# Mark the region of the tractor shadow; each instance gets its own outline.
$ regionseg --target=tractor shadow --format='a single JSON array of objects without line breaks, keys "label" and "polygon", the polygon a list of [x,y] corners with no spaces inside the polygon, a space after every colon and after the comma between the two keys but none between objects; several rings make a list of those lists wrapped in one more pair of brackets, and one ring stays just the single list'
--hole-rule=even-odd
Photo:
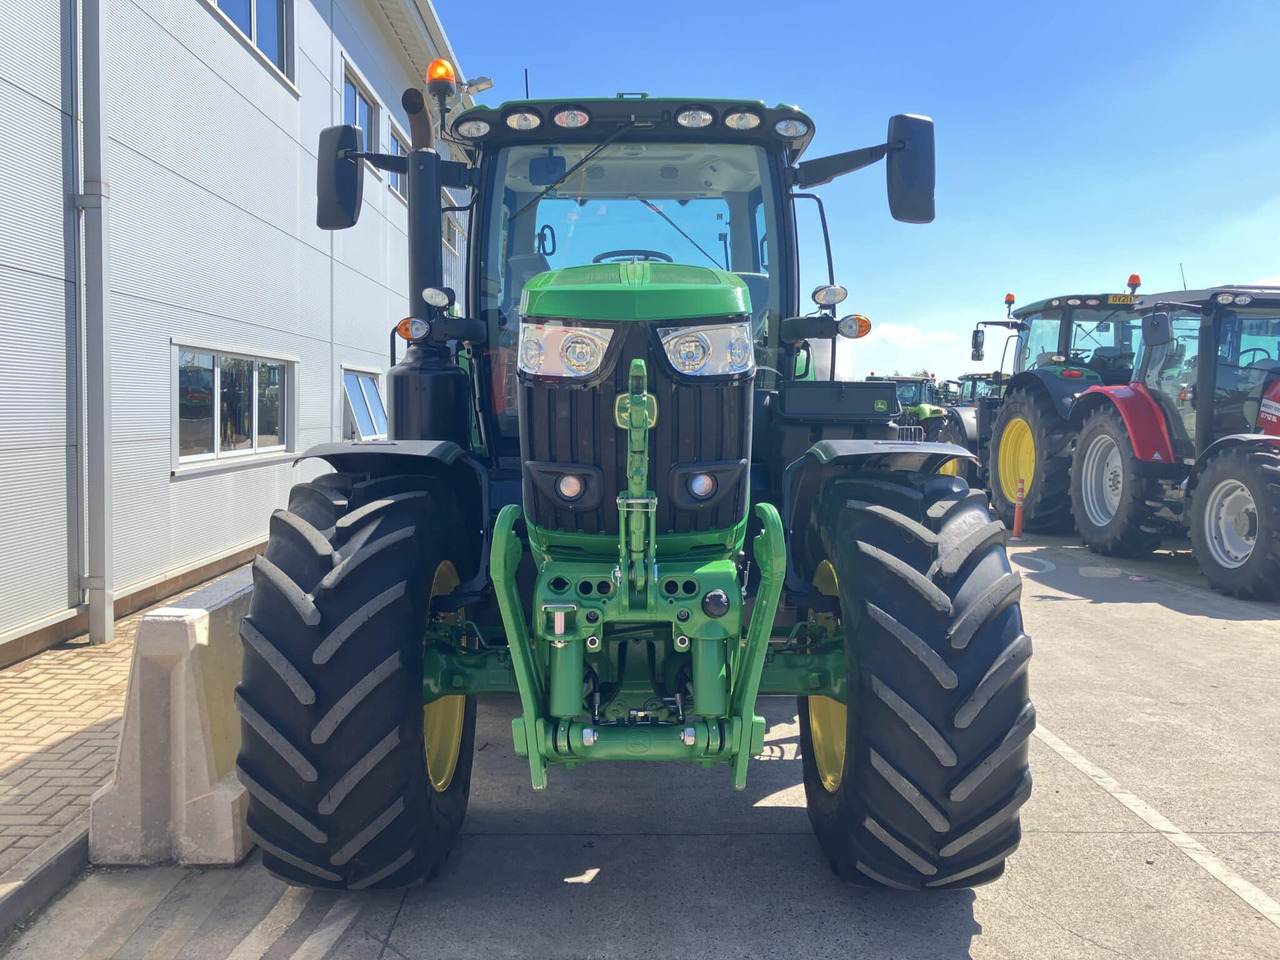
[{"label": "tractor shadow", "polygon": [[396,950],[421,957],[424,943],[445,944],[438,925],[466,916],[451,956],[602,956],[743,957],[887,955],[904,957],[963,958],[981,929],[974,916],[975,895],[969,891],[911,894],[849,886],[833,875],[811,831],[805,811],[794,699],[768,698],[760,709],[769,723],[764,757],[751,763],[746,791],[733,792],[726,766],[705,770],[679,764],[601,763],[550,771],[548,790],[536,794],[530,789],[527,761],[511,752],[510,719],[519,708],[515,701],[490,700],[481,705],[470,807],[459,844],[437,882],[411,890],[387,943]]},{"label": "tractor shadow", "polygon": [[1021,545],[1010,544],[1010,561],[1023,578],[1023,601],[1045,601],[1053,603],[1087,602],[1092,605],[1119,604],[1157,604],[1180,614],[1226,621],[1262,623],[1280,621],[1280,604],[1239,600],[1214,592],[1198,570],[1187,542],[1173,541],[1145,558],[1098,557],[1070,536],[1032,535]]}]

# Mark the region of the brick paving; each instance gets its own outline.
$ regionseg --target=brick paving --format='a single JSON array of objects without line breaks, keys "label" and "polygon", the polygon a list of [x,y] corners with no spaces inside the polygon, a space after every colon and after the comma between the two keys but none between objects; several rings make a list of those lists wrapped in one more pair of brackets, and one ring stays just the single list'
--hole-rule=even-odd
[{"label": "brick paving", "polygon": [[[83,635],[0,671],[0,876],[86,811],[92,794],[112,776],[136,632],[141,619],[153,606],[116,621],[114,642],[104,646],[91,646]],[[157,605],[170,605],[193,590],[188,590]]]}]

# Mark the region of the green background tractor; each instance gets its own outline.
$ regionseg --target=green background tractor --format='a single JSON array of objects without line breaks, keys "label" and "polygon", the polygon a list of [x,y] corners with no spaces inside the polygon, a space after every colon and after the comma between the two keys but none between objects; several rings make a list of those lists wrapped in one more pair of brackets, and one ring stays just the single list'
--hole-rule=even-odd
[{"label": "green background tractor", "polygon": [[[409,347],[388,376],[390,440],[313,448],[335,470],[292,489],[288,509],[275,512],[244,627],[244,676],[236,697],[244,728],[238,770],[250,796],[248,823],[269,869],[289,882],[337,888],[392,887],[433,875],[447,856],[466,813],[478,696],[515,695],[512,737],[536,790],[571,787],[574,769],[595,760],[676,761],[722,771],[739,790],[766,737],[758,696],[796,696],[808,813],[832,867],[849,882],[909,889],[963,887],[994,879],[1020,839],[1018,811],[1031,789],[1026,743],[1035,721],[1025,676],[1029,651],[1001,525],[988,517],[985,496],[938,470],[967,453],[953,446],[898,441],[894,385],[813,376],[817,346],[865,333],[865,319],[835,316],[845,292],[830,280],[812,294],[818,309],[802,316],[793,203],[809,188],[885,159],[891,214],[908,223],[933,219],[933,123],[921,117],[894,116],[883,145],[802,161],[814,124],[799,109],[738,101],[619,98],[514,102],[440,118],[441,131],[466,146],[467,162],[442,160],[422,92],[405,92],[414,145],[408,157],[360,153],[360,130],[335,126],[320,136],[318,225],[346,229],[359,217],[364,162],[401,173],[409,188],[409,317],[398,325]],[[443,286],[440,254],[441,188],[472,192],[466,302]],[[427,87],[443,108],[450,86],[439,80]]]},{"label": "green background tractor", "polygon": [[[1079,395],[1092,386],[1126,384],[1130,379],[1141,330],[1132,310],[1139,279],[1136,274],[1129,277],[1129,294],[1081,294],[1048,298],[1011,311],[1009,321],[980,324],[973,334],[972,360],[983,360],[984,326],[1007,326],[1017,332],[1011,339],[1016,353],[1001,399],[987,399],[979,404],[977,421],[980,456],[985,449],[986,476],[995,510],[1006,524],[1012,524],[1019,478],[1025,481],[1024,523],[1027,530],[1051,532],[1070,529],[1069,467],[1075,431],[1070,422],[1071,407]],[[1004,302],[1011,308],[1012,294]]]}]

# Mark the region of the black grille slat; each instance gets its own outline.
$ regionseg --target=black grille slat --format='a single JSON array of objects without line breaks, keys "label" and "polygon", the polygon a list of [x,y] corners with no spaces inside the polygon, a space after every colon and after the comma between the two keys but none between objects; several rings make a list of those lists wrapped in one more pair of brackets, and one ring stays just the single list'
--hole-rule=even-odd
[{"label": "black grille slat", "polygon": [[658,496],[656,527],[660,534],[728,529],[743,519],[745,477],[713,508],[693,511],[674,508],[670,495],[670,472],[676,463],[750,459],[751,383],[702,383],[674,378],[664,356],[657,356],[650,331],[642,324],[631,324],[624,334],[628,337],[608,376],[592,389],[572,389],[543,382],[523,381],[521,388],[521,442],[524,459],[556,463],[594,465],[602,470],[604,487],[598,507],[592,510],[563,510],[558,501],[534,489],[526,476],[525,509],[533,523],[554,529],[618,536],[617,496],[626,491],[626,433],[613,422],[616,395],[626,392],[631,358],[645,357],[651,389],[658,403],[658,422],[650,436],[650,485]]}]

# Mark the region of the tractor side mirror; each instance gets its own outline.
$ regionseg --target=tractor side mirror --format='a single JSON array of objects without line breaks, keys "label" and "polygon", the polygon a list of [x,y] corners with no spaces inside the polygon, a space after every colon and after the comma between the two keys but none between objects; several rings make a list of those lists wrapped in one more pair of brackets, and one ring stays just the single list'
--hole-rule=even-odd
[{"label": "tractor side mirror", "polygon": [[1172,336],[1170,318],[1167,313],[1152,313],[1143,317],[1142,324],[1142,335],[1144,347],[1153,347],[1167,344],[1172,341]]},{"label": "tractor side mirror", "polygon": [[887,189],[891,214],[896,221],[911,223],[928,223],[934,220],[935,160],[934,124],[930,118],[914,115],[895,115],[889,120],[887,140]]},{"label": "tractor side mirror", "polygon": [[326,128],[321,132],[319,140],[317,170],[317,226],[326,230],[342,230],[354,226],[358,220],[362,204],[364,164],[356,155],[361,151],[363,136],[360,128],[351,124]]},{"label": "tractor side mirror", "polygon": [[971,360],[976,362],[984,360],[984,353],[985,331],[979,328],[973,331],[971,338]]}]

